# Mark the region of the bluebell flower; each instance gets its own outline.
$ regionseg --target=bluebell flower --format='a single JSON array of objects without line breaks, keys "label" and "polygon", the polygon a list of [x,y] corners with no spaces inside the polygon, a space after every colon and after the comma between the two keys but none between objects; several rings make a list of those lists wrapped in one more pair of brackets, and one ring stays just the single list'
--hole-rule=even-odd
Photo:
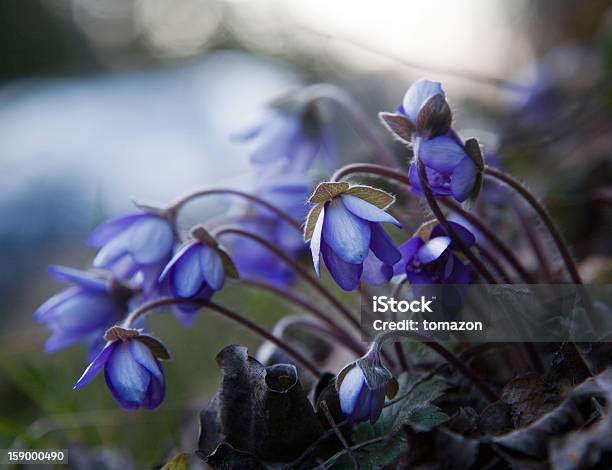
[{"label": "bluebell flower", "polygon": [[428,182],[434,196],[451,196],[461,202],[477,192],[480,185],[480,173],[482,169],[482,160],[479,147],[472,142],[468,145],[463,143],[456,132],[451,128],[452,114],[440,83],[426,80],[419,80],[408,89],[396,114],[380,113],[381,120],[394,135],[412,146],[415,160],[411,163],[408,176],[414,193],[423,195],[416,164],[417,159],[424,163]]},{"label": "bluebell flower", "polygon": [[128,280],[135,279],[146,293],[154,288],[160,273],[171,257],[175,241],[174,231],[171,224],[166,218],[159,215],[147,212],[141,212],[111,219],[97,228],[90,237],[89,245],[99,250],[93,262],[93,266],[97,268],[103,268],[111,270],[115,278]]},{"label": "bluebell flower", "polygon": [[315,205],[308,216],[305,228],[305,240],[310,242],[311,253],[316,273],[320,276],[320,257],[322,257],[331,275],[343,290],[354,290],[359,284],[360,280],[376,285],[386,284],[393,275],[393,265],[399,261],[400,253],[389,236],[380,225],[381,222],[391,223],[399,227],[400,223],[385,211],[395,199],[383,191],[365,186],[356,186],[350,187],[348,183],[320,183],[308,202]]},{"label": "bluebell flower", "polygon": [[[394,267],[394,274],[405,274],[411,286],[440,284],[453,285],[466,285],[473,281],[474,273],[471,263],[462,261],[462,257],[457,256],[459,249],[442,226],[438,224],[431,231],[429,238],[425,240],[417,235],[400,246],[401,259]],[[475,245],[475,237],[471,232],[460,224],[453,222],[449,222],[454,232],[469,249]]]},{"label": "bluebell flower", "polygon": [[296,172],[302,172],[311,167],[316,157],[327,163],[334,162],[336,158],[336,151],[330,129],[323,121],[317,107],[309,106],[295,111],[282,107],[268,107],[260,124],[238,136],[237,139],[254,143],[254,149],[251,154],[251,162],[258,165],[282,164]]},{"label": "bluebell flower", "polygon": [[385,397],[393,398],[399,389],[398,384],[391,372],[382,365],[377,347],[370,349],[366,355],[356,361],[345,366],[336,379],[336,388],[338,392],[341,410],[346,416],[348,422],[352,424],[365,421],[376,422],[380,416],[384,405]]},{"label": "bluebell flower", "polygon": [[141,407],[151,410],[157,408],[164,399],[165,391],[165,382],[162,368],[159,359],[169,359],[169,355],[165,347],[156,339],[148,335],[144,335],[138,330],[113,327],[104,335],[108,342],[100,353],[89,365],[72,389],[78,390],[90,383],[103,368],[106,383],[113,396],[121,407],[129,411],[135,410]]},{"label": "bluebell flower", "polygon": [[91,273],[58,266],[50,266],[49,271],[50,275],[57,280],[73,285],[51,298],[38,308],[34,314],[35,321],[46,324],[51,333],[45,344],[45,352],[51,353],[79,342],[95,343],[96,339],[102,335],[106,329],[127,312],[129,300],[133,293],[131,289],[111,279],[102,277]]}]

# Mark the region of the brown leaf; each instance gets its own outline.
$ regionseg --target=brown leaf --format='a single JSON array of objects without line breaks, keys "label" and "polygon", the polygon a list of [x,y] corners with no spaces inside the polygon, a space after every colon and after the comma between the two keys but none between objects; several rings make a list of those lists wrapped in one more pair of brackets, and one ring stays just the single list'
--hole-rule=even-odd
[{"label": "brown leaf", "polygon": [[344,192],[349,188],[349,184],[346,182],[321,182],[315,189],[308,202],[312,204],[317,204],[324,203]]},{"label": "brown leaf", "polygon": [[312,208],[308,214],[305,225],[304,232],[304,241],[309,241],[312,237],[318,219],[320,214],[324,207],[324,203],[320,203]]},{"label": "brown leaf", "polygon": [[380,209],[385,209],[395,202],[395,197],[382,190],[363,185],[357,185],[351,187],[343,193],[345,194],[354,196],[364,200],[374,205]]},{"label": "brown leaf", "polygon": [[393,136],[402,142],[408,144],[410,142],[415,129],[410,120],[399,114],[384,112],[379,113],[379,117],[384,126],[391,132]]}]

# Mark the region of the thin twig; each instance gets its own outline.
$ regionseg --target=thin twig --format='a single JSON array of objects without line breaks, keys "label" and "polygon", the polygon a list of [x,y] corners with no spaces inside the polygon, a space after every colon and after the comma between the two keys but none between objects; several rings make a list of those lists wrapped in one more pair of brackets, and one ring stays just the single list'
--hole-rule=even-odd
[{"label": "thin twig", "polygon": [[360,466],[354,454],[350,448],[347,441],[342,434],[334,420],[328,407],[326,401],[323,400],[319,405],[323,411],[332,429],[338,438],[342,445],[344,449],[348,454],[352,461],[355,469],[359,470]]}]

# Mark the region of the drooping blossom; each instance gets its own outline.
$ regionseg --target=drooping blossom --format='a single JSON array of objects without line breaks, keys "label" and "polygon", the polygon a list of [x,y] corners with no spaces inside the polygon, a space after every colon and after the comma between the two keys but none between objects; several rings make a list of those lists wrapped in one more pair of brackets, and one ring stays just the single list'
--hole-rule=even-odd
[{"label": "drooping blossom", "polygon": [[305,229],[305,240],[310,241],[311,253],[316,273],[320,276],[320,258],[321,256],[331,275],[341,288],[349,291],[355,289],[361,280],[374,285],[386,284],[392,276],[392,266],[400,260],[400,253],[389,236],[381,226],[381,222],[391,223],[397,226],[401,226],[397,220],[385,211],[394,200],[392,196],[380,190],[365,186],[356,186],[350,187],[348,183],[320,183],[308,202],[315,205],[309,214]]},{"label": "drooping blossom", "polygon": [[133,293],[132,289],[108,277],[89,272],[57,266],[50,266],[49,271],[50,275],[57,280],[72,286],[49,299],[36,310],[34,314],[35,321],[46,324],[51,333],[45,344],[45,351],[49,354],[79,342],[84,342],[94,345],[97,339],[128,310],[128,302]]},{"label": "drooping blossom", "polygon": [[106,383],[112,395],[122,408],[132,411],[141,407],[151,410],[157,408],[164,399],[165,391],[165,380],[159,359],[169,359],[169,355],[166,349],[160,341],[150,336],[142,334],[140,330],[114,327],[107,331],[105,337],[108,341],[104,348],[90,364],[76,383],[73,389],[78,390],[90,383],[103,368]]},{"label": "drooping blossom", "polygon": [[380,416],[384,405],[385,397],[392,398],[398,391],[398,384],[390,371],[383,366],[379,355],[378,348],[374,346],[362,358],[345,366],[336,378],[336,388],[338,392],[341,409],[350,424],[366,421],[376,422]]},{"label": "drooping blossom", "polygon": [[195,301],[180,303],[174,307],[179,312],[179,317],[188,324],[193,316],[182,317],[180,313],[191,314],[201,307],[196,301],[209,300],[215,292],[223,287],[227,274],[235,278],[237,274],[230,258],[211,235],[201,226],[196,226],[191,230],[192,239],[185,244],[174,256],[166,266],[160,276],[160,288],[163,292],[167,291],[176,299]]},{"label": "drooping blossom", "polygon": [[329,164],[335,162],[336,152],[333,140],[329,126],[322,119],[321,114],[316,106],[299,107],[299,109],[290,109],[280,106],[271,106],[267,108],[261,123],[236,137],[238,141],[253,142],[254,148],[251,154],[251,162],[261,167],[267,165],[279,164],[296,172],[302,172],[310,168],[317,157],[323,162]]},{"label": "drooping blossom", "polygon": [[97,228],[92,234],[89,240],[89,245],[99,250],[93,262],[93,267],[109,269],[117,279],[136,280],[146,293],[154,288],[160,273],[171,257],[175,240],[173,229],[169,221],[164,217],[148,212],[140,212],[111,219]]}]

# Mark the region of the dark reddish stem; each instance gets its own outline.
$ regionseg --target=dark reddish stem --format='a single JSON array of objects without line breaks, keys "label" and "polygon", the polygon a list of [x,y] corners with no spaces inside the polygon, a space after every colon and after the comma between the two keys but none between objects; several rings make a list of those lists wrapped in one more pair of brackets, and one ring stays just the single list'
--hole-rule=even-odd
[{"label": "dark reddish stem", "polygon": [[170,204],[167,210],[172,214],[174,218],[183,206],[194,199],[212,195],[231,195],[243,198],[266,209],[277,216],[301,233],[302,229],[300,223],[284,211],[264,200],[252,194],[238,190],[226,188],[214,188],[195,191],[179,198]]},{"label": "dark reddish stem", "polygon": [[268,291],[311,314],[329,326],[333,330],[337,332],[341,337],[343,344],[360,356],[365,353],[365,349],[351,336],[346,332],[342,326],[316,306],[292,293],[270,284],[255,280],[245,279],[241,279],[241,284]]},{"label": "dark reddish stem", "polygon": [[285,253],[274,245],[263,238],[257,235],[240,228],[228,227],[222,227],[214,231],[217,237],[231,234],[250,239],[265,247],[281,259],[299,275],[303,279],[331,303],[355,328],[359,330],[360,326],[359,322],[347,308],[330,292],[315,278],[299,264],[293,260]]},{"label": "dark reddish stem", "polygon": [[193,304],[197,304],[203,307],[207,307],[219,314],[234,321],[250,330],[261,337],[273,343],[288,354],[317,377],[322,376],[321,372],[316,365],[291,345],[282,339],[277,337],[246,317],[228,308],[210,301],[200,300],[190,300],[178,299],[166,297],[155,300],[141,306],[130,314],[125,321],[124,325],[129,328],[138,318],[155,309],[165,306],[182,304],[186,303]]},{"label": "dark reddish stem", "polygon": [[572,281],[576,284],[582,284],[582,280],[580,276],[576,265],[566,244],[557,228],[545,209],[542,205],[522,184],[512,177],[502,172],[490,167],[485,167],[484,174],[490,178],[500,181],[514,190],[530,205],[540,218],[551,235],[555,244],[561,255]]}]

